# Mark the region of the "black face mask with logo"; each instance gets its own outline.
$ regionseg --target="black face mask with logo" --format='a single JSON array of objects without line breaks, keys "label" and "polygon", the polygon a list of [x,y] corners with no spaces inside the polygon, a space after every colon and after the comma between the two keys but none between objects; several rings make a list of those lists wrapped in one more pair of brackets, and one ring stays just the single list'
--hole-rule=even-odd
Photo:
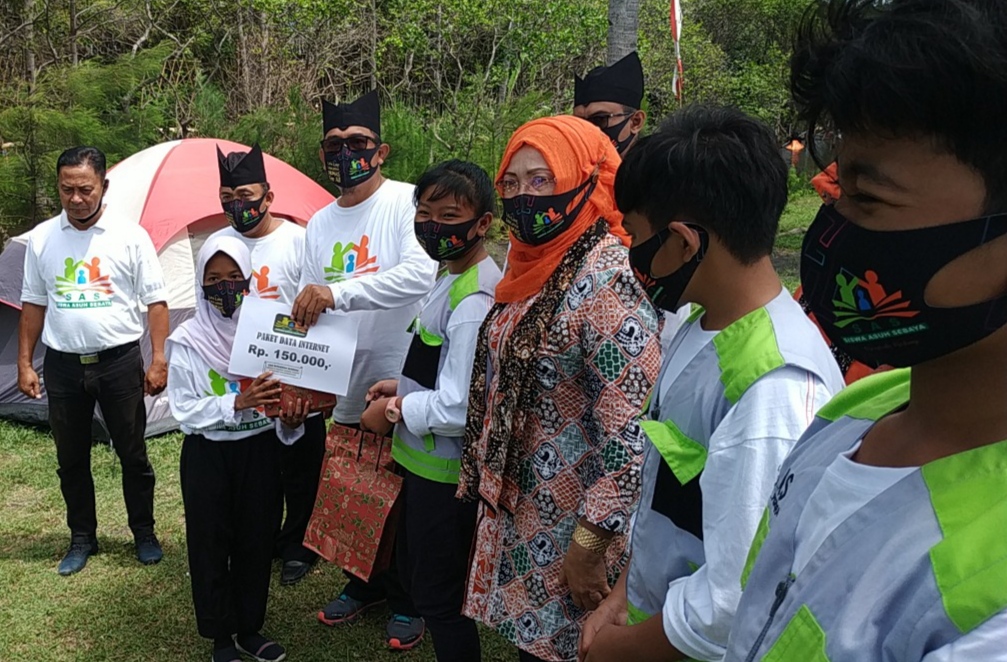
[{"label": "black face mask with logo", "polygon": [[361,150],[351,150],[345,145],[337,152],[324,152],[326,172],[330,180],[341,189],[351,188],[359,185],[370,179],[377,172],[377,167],[370,164],[379,147]]},{"label": "black face mask with logo", "polygon": [[453,224],[442,223],[435,220],[414,223],[415,233],[420,244],[431,258],[438,261],[448,261],[457,259],[465,255],[483,239],[479,234],[469,239],[469,234],[472,228],[480,221],[479,217],[464,222]]},{"label": "black face mask with logo", "polygon": [[266,196],[265,195],[255,200],[246,200],[237,198],[222,204],[225,216],[232,227],[240,233],[244,234],[253,230],[260,224],[265,214],[260,210]]},{"label": "black face mask with logo", "polygon": [[[521,242],[533,246],[538,246],[549,242],[570,227],[594,190],[597,179],[593,176],[575,188],[563,193],[552,195],[519,195],[502,200],[503,216],[502,220]],[[568,207],[582,190],[584,195],[574,208],[567,212]]]},{"label": "black face mask with logo", "polygon": [[218,310],[224,318],[231,318],[242,302],[245,295],[250,289],[250,278],[240,280],[222,280],[210,285],[203,285],[202,290],[205,298],[211,306]]},{"label": "black face mask with logo", "polygon": [[677,311],[681,306],[681,299],[696,270],[702,261],[708,248],[709,237],[705,229],[697,225],[687,224],[700,235],[700,248],[692,258],[672,273],[658,277],[652,274],[652,263],[659,250],[671,238],[672,231],[668,228],[664,228],[642,243],[629,249],[629,261],[636,277],[644,287],[645,291],[655,306],[671,312]]},{"label": "black face mask with logo", "polygon": [[875,368],[884,365],[908,367],[941,357],[982,340],[1007,324],[1007,293],[977,304],[949,307],[936,307],[926,304],[925,291],[933,277],[956,258],[1007,234],[1007,213],[942,225],[908,230],[882,231],[869,230],[852,223],[831,206],[823,206],[807,231],[802,248],[801,275],[804,296],[814,316],[832,342],[855,359]]}]

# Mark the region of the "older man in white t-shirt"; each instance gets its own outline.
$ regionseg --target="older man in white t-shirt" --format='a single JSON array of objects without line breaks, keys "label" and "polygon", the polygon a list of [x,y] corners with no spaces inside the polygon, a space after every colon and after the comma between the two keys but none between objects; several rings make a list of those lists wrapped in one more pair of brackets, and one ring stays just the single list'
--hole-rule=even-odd
[{"label": "older man in white t-shirt", "polygon": [[[31,363],[39,337],[47,348],[43,368],[49,408],[49,421],[56,444],[59,480],[66,505],[72,544],[59,566],[60,575],[70,575],[83,569],[90,555],[97,553],[95,495],[90,466],[92,416],[97,401],[122,465],[124,498],[139,560],[146,565],[159,562],[163,553],[154,532],[153,502],[155,478],[145,446],[146,414],[144,395],[162,392],[168,375],[163,345],[168,332],[168,312],[162,272],[150,237],[136,224],[117,219],[101,202],[108,187],[104,154],[92,147],[75,147],[64,152],[57,161],[58,187],[64,212],[36,227],[30,234],[25,258],[19,335],[18,380],[20,390],[29,397],[41,398],[42,384]],[[139,342],[144,329],[143,306],[147,308],[153,360],[145,373]]]},{"label": "older man in white t-shirt", "polygon": [[[357,345],[347,397],[340,398],[332,417],[340,424],[358,428],[368,387],[381,380],[399,375],[411,337],[409,327],[420,311],[421,300],[432,290],[438,266],[420,246],[414,232],[414,186],[384,178],[380,169],[391,148],[380,139],[380,110],[376,91],[350,104],[335,105],[324,102],[324,138],[320,155],[330,178],[341,190],[339,199],[316,213],[308,224],[302,286],[291,313],[298,322],[310,325],[326,310],[351,314],[359,320]],[[408,649],[418,644],[424,632],[423,622],[398,581],[393,560],[391,569],[366,584],[353,576],[341,595],[318,614],[321,622],[331,625],[353,622],[370,606],[386,599],[393,614],[386,627],[387,642],[391,648]]]}]

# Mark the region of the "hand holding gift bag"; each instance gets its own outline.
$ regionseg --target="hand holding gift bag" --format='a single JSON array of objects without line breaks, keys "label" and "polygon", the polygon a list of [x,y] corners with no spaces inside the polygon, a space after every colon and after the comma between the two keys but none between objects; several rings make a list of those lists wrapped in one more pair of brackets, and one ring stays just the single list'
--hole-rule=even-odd
[{"label": "hand holding gift bag", "polygon": [[304,546],[359,578],[366,581],[389,566],[394,542],[394,531],[399,509],[397,505],[403,479],[394,473],[389,438],[334,424],[326,440],[327,449],[314,510],[305,535]]}]

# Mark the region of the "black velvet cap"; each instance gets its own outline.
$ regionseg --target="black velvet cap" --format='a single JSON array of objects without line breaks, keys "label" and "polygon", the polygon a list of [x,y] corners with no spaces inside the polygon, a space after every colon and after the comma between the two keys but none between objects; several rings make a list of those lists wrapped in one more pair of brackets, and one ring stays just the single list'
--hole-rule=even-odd
[{"label": "black velvet cap", "polygon": [[637,53],[633,51],[609,67],[595,67],[583,78],[575,76],[574,106],[580,106],[595,102],[614,102],[640,110],[644,92],[644,83],[642,65]]},{"label": "black velvet cap", "polygon": [[220,180],[220,185],[231,188],[249,184],[258,184],[267,182],[262,151],[258,144],[255,144],[249,152],[232,152],[225,156],[217,145],[217,151]]},{"label": "black velvet cap", "polygon": [[323,99],[323,125],[325,134],[335,128],[344,129],[350,126],[362,126],[371,130],[376,134],[380,136],[380,104],[377,90],[373,90],[350,104],[333,104]]}]

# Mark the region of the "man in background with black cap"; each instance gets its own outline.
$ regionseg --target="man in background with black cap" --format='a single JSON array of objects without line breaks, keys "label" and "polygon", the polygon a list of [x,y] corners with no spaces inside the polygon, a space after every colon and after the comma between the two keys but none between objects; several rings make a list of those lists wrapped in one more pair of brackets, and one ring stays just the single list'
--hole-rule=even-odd
[{"label": "man in background with black cap", "polygon": [[[249,249],[252,261],[252,294],[264,299],[279,301],[292,307],[298,293],[304,258],[305,230],[295,223],[276,218],[269,212],[275,193],[270,188],[260,147],[256,143],[250,151],[231,152],[225,156],[218,147],[217,153],[220,178],[219,194],[224,213],[230,225],[213,235],[236,237]],[[291,585],[303,579],[317,560],[317,555],[302,544],[313,507],[325,451],[325,422],[322,416],[314,415],[305,420],[305,434],[293,444],[280,446],[280,467],[286,515],[277,537],[276,550],[283,562],[280,584]]]},{"label": "man in background with black cap", "polygon": [[639,58],[635,50],[610,66],[593,68],[584,78],[575,75],[575,86],[573,114],[596,125],[609,137],[621,157],[632,147],[645,125],[646,115],[641,108],[644,92],[643,69]]},{"label": "man in background with black cap", "polygon": [[[573,114],[598,126],[610,139],[622,158],[634,145],[641,134],[646,122],[646,113],[640,109],[644,93],[644,85],[642,65],[637,54],[634,50],[611,66],[594,68],[583,78],[575,75],[575,96]],[[675,313],[663,311],[664,319],[661,336],[662,347],[667,351],[672,338],[688,316],[690,306],[684,306]]]},{"label": "man in background with black cap", "polygon": [[[323,101],[324,136],[319,154],[328,175],[342,193],[338,199],[315,214],[308,226],[301,289],[291,313],[296,322],[312,326],[323,312],[331,310],[356,316],[359,324],[356,352],[347,395],[340,399],[332,415],[336,423],[358,429],[369,386],[399,374],[412,335],[407,331],[419,312],[421,301],[434,286],[437,267],[417,241],[413,227],[415,214],[414,185],[386,179],[380,171],[391,148],[380,139],[380,107],[376,90],[349,104],[337,105]],[[410,650],[421,641],[425,626],[398,581],[394,561],[389,571],[365,583],[352,576],[343,593],[319,613],[319,619],[328,626],[356,621],[366,609],[387,599],[393,615],[386,629],[390,647]]]}]

